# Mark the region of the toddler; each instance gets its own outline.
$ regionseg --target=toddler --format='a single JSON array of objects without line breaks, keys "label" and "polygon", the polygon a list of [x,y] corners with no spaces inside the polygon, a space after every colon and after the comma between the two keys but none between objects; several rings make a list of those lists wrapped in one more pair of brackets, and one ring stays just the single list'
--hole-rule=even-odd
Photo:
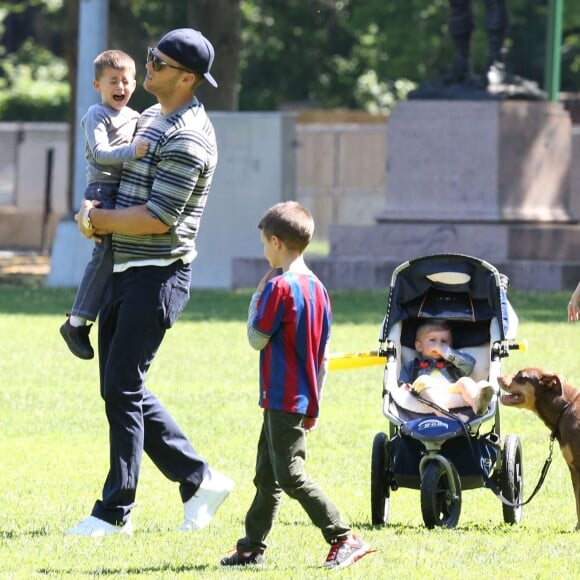
[{"label": "toddler", "polygon": [[470,406],[477,415],[481,415],[486,412],[494,393],[493,387],[486,381],[475,382],[469,375],[475,366],[475,359],[467,353],[452,348],[452,334],[449,325],[446,321],[438,319],[428,319],[419,326],[416,335],[415,347],[418,356],[412,361],[404,366],[400,374],[399,381],[415,392],[420,393],[422,397],[435,403],[442,400],[437,391],[455,395],[460,395],[466,406]]}]

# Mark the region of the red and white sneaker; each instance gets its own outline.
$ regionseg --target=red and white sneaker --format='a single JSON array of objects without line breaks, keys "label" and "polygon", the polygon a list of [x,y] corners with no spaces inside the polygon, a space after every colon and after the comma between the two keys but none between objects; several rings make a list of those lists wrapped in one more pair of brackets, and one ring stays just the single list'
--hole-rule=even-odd
[{"label": "red and white sneaker", "polygon": [[322,567],[329,569],[344,568],[351,565],[372,551],[369,545],[365,543],[362,539],[355,535],[351,535],[344,539],[338,539],[333,542],[326,560]]}]

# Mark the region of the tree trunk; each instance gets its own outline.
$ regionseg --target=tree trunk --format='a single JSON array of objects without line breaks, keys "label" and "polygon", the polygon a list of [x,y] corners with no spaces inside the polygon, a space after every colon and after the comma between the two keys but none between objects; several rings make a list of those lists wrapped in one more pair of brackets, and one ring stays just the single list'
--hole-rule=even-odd
[{"label": "tree trunk", "polygon": [[239,106],[239,72],[241,41],[241,21],[240,0],[189,0],[187,26],[200,30],[213,44],[215,51],[215,59],[212,68],[212,74],[219,85],[217,89],[205,83],[200,86],[197,92],[198,97],[208,110],[236,111]]}]

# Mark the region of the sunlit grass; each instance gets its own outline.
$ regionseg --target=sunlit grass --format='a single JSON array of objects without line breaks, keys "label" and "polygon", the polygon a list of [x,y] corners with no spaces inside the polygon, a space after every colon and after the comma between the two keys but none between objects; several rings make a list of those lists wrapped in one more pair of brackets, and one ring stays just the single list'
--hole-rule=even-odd
[{"label": "sunlit grass", "polygon": [[328,240],[324,239],[318,239],[314,238],[310,243],[306,250],[306,256],[327,256],[329,253],[329,244]]},{"label": "sunlit grass", "polygon": [[[132,538],[110,537],[99,540],[65,537],[62,531],[87,515],[101,491],[108,464],[107,426],[99,393],[97,363],[81,361],[69,354],[57,331],[74,295],[71,290],[0,287],[0,578],[60,577],[243,578],[312,578],[328,576],[320,568],[328,550],[320,534],[297,504],[286,497],[270,538],[265,571],[223,571],[217,562],[243,532],[243,519],[253,494],[252,476],[261,417],[257,402],[257,355],[245,342],[245,319],[250,292],[194,291],[184,316],[168,334],[149,375],[148,386],[159,395],[203,456],[236,481],[236,488],[208,529],[191,535],[174,532],[183,514],[176,485],[166,480],[148,460],[144,461],[134,518],[136,532]],[[557,448],[544,487],[524,511],[523,523],[513,527],[503,523],[501,504],[488,489],[465,491],[459,526],[453,530],[426,530],[422,521],[418,491],[403,488],[392,493],[390,525],[381,529],[370,526],[370,457],[373,435],[388,428],[381,411],[382,369],[378,367],[332,373],[327,383],[319,428],[309,436],[308,469],[357,531],[377,550],[341,575],[351,578],[576,578],[580,569],[580,533],[573,533],[576,520],[570,474]],[[572,384],[580,385],[579,325],[564,322],[567,293],[513,293],[512,300],[521,320],[520,337],[529,339],[529,352],[513,354],[503,362],[507,372],[532,363],[550,367],[564,374]],[[334,293],[333,351],[375,349],[385,306],[384,291]],[[532,413],[502,408],[502,434],[517,433],[523,442],[526,498],[534,487],[548,452],[549,432]]]}]

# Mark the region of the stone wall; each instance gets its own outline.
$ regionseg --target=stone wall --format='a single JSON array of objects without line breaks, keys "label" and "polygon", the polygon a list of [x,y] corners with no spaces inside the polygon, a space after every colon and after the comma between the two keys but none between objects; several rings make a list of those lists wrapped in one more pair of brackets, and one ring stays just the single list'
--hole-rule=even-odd
[{"label": "stone wall", "polygon": [[[292,179],[287,179],[284,196],[294,196],[312,210],[317,223],[317,237],[329,240],[329,230],[335,226],[374,226],[377,216],[389,214],[385,209],[385,194],[387,190],[388,126],[387,119],[362,115],[310,114],[299,113],[295,134],[294,148],[296,163]],[[67,212],[69,130],[67,125],[43,124],[0,123],[0,248],[39,249],[46,238],[48,248],[52,244],[58,223]],[[571,221],[580,222],[580,124],[572,128],[572,160],[569,178],[570,182],[569,212]],[[354,272],[354,284],[372,285],[375,278],[382,279],[391,266],[372,266],[370,275],[362,265],[359,257],[351,257],[341,266],[343,274],[331,274],[338,284]],[[232,277],[235,287],[253,286],[257,273],[246,263],[242,266],[234,264]],[[228,168],[236,165],[236,153],[223,146],[220,169],[228,189],[237,187]],[[252,249],[240,255],[245,260],[255,252],[256,271],[263,269],[260,247],[249,240]],[[52,215],[44,216],[45,195],[50,181]],[[47,167],[48,151],[53,148],[53,169],[49,181]],[[250,239],[255,233],[252,224],[247,233]],[[329,265],[321,263],[319,267],[329,271]],[[371,245],[384,243],[377,238]],[[529,276],[533,276],[533,269],[529,268]],[[489,242],[498,243],[499,238]]]},{"label": "stone wall", "polygon": [[[329,226],[330,255],[308,259],[309,263],[331,289],[382,288],[387,286],[392,269],[406,260],[433,253],[457,253],[474,255],[488,261],[510,276],[514,287],[529,290],[554,290],[573,288],[580,277],[580,173],[580,133],[572,129],[569,115],[558,103],[516,101],[454,102],[417,100],[398,104],[387,124],[386,170],[382,207],[369,223],[341,222],[342,213],[326,212],[335,219]],[[253,286],[263,268],[263,260],[234,260],[234,281],[238,287]],[[309,164],[298,165],[299,183],[313,183],[316,175],[333,174],[310,157]],[[341,164],[335,162],[334,207],[344,207],[347,190]],[[340,143],[343,138],[340,126],[319,136]],[[313,191],[323,199],[326,182]],[[337,159],[342,147],[327,147]],[[361,139],[359,152],[363,157],[368,154]],[[323,157],[331,168],[333,156],[328,153]],[[310,179],[299,172],[312,167]],[[368,166],[375,170],[383,167],[375,161]],[[311,145],[311,152],[320,150]]]},{"label": "stone wall", "polygon": [[57,223],[66,212],[68,205],[68,154],[69,128],[67,124],[49,123],[0,123],[0,248],[27,249],[48,248],[52,242]]},{"label": "stone wall", "polygon": [[374,223],[375,216],[383,209],[385,188],[387,151],[386,122],[378,124],[301,124],[297,125],[296,174],[296,198],[312,212],[316,222],[316,238],[327,240],[330,226],[343,224],[368,225]]}]

